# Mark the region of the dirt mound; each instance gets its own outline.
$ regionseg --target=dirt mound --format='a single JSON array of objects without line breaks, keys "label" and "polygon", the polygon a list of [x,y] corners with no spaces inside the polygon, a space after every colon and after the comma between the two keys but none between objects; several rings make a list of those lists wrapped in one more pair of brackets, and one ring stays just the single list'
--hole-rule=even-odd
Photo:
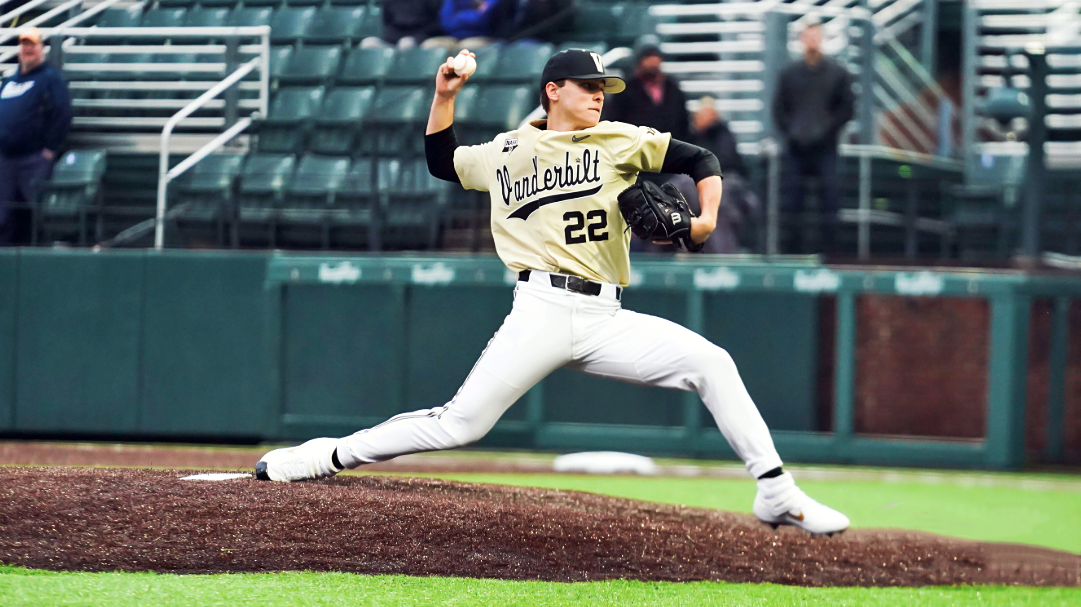
[{"label": "dirt mound", "polygon": [[620,578],[646,580],[717,580],[822,586],[845,585],[873,586],[986,583],[1081,586],[1081,556],[1027,547],[985,545],[905,532],[857,530],[832,538],[816,538],[789,528],[776,532],[745,515],[632,501],[577,492],[458,483],[428,479],[346,476],[313,483],[281,484],[242,480],[219,482],[182,481],[183,472],[118,469],[54,468],[0,468],[0,563],[55,570],[111,570],[195,573],[308,570],[568,581]]}]

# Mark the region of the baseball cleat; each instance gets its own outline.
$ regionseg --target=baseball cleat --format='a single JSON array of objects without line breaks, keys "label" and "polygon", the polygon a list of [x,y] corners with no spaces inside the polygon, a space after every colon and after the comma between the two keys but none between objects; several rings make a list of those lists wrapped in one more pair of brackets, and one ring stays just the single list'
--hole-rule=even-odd
[{"label": "baseball cleat", "polygon": [[318,479],[332,476],[343,470],[332,464],[332,456],[339,440],[331,438],[315,438],[295,447],[278,449],[268,452],[255,464],[255,476],[257,480],[287,482]]},{"label": "baseball cleat", "polygon": [[758,489],[753,506],[754,513],[757,518],[775,529],[782,525],[793,525],[813,534],[831,536],[846,530],[850,523],[847,516],[812,499],[797,487],[790,473],[786,472],[778,477],[758,480]]}]

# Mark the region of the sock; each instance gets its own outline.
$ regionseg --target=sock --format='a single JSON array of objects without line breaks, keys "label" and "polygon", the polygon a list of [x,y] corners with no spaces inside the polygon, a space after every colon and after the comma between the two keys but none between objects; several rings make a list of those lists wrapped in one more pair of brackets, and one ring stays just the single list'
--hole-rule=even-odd
[{"label": "sock", "polygon": [[782,467],[778,467],[769,471],[758,477],[758,481],[759,480],[778,477],[782,475],[783,473]]},{"label": "sock", "polygon": [[340,462],[339,457],[338,459],[337,449],[335,449],[332,454],[332,464],[336,469],[341,470],[345,468]]}]

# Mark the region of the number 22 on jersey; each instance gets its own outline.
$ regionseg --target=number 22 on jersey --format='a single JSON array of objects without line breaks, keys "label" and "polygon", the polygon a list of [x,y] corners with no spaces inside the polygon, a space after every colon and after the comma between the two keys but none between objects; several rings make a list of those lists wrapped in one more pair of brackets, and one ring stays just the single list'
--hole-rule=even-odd
[{"label": "number 22 on jersey", "polygon": [[609,235],[606,229],[608,225],[607,212],[601,209],[596,209],[584,214],[580,211],[567,211],[563,216],[564,221],[570,222],[565,228],[566,244],[580,244],[589,241],[608,241]]}]

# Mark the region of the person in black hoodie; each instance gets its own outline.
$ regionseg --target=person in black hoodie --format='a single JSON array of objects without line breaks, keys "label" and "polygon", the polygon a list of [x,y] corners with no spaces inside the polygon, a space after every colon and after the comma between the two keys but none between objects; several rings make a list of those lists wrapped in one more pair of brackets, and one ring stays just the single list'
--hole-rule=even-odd
[{"label": "person in black hoodie", "polygon": [[39,29],[29,26],[19,32],[19,70],[0,82],[0,244],[11,243],[14,233],[11,210],[19,204],[34,201],[36,194],[37,184],[51,177],[53,159],[58,153],[68,132],[72,117],[70,97],[67,86],[58,70],[44,61],[44,48]]},{"label": "person in black hoodie", "polygon": [[637,126],[651,127],[659,131],[671,133],[673,138],[686,141],[690,134],[686,98],[677,81],[667,76],[662,69],[663,54],[657,45],[647,43],[637,49],[634,76],[626,82],[626,88],[623,93],[606,100],[603,119],[628,123]]},{"label": "person in black hoodie", "polygon": [[[822,53],[822,32],[818,22],[812,22],[799,35],[804,47],[803,57],[789,65],[781,72],[772,105],[772,114],[779,133],[785,141],[783,195],[785,210],[790,213],[803,213],[804,182],[807,177],[817,177],[821,183],[822,238],[824,252],[831,252],[835,249],[837,213],[840,203],[840,194],[837,171],[838,137],[844,125],[854,116],[854,98],[851,75],[842,65]],[[796,229],[785,247],[790,252],[802,252],[801,231]]]}]

